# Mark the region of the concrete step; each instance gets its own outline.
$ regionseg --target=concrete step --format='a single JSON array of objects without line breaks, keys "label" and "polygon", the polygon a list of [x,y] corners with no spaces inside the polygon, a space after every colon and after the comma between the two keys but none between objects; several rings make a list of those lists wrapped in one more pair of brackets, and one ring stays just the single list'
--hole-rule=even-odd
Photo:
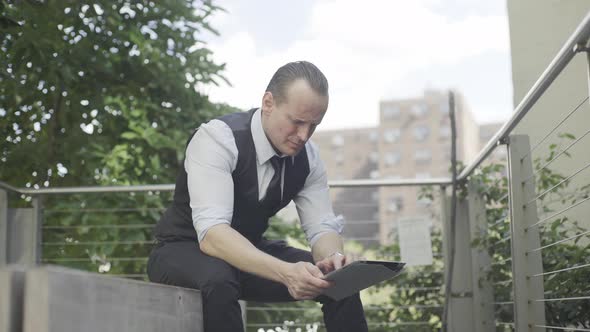
[{"label": "concrete step", "polygon": [[[157,331],[198,332],[203,331],[202,301],[199,291],[113,277],[55,266],[29,267],[24,274],[24,293],[16,288],[5,286],[14,283],[15,278],[22,280],[23,272],[16,272],[3,268],[0,274],[0,314],[10,317],[7,324],[3,319],[0,323],[0,331],[21,332],[18,325],[13,322],[19,318],[18,309],[13,308],[14,304],[8,309],[3,308],[8,303],[19,303],[19,296],[23,299],[22,332],[121,332],[153,332]],[[14,327],[3,329],[10,324]],[[10,289],[8,293],[4,291],[6,287]]]},{"label": "concrete step", "polygon": [[22,332],[23,310],[23,296],[24,292],[25,266],[9,265],[0,268],[0,331],[13,332]]}]

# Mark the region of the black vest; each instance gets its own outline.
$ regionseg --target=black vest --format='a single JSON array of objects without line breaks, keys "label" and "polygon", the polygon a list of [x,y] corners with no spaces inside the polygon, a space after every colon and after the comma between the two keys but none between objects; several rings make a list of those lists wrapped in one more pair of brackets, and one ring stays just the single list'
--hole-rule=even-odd
[{"label": "black vest", "polygon": [[[284,175],[283,196],[281,202],[272,206],[263,203],[267,198],[259,202],[257,164],[256,153],[251,131],[251,121],[256,109],[252,109],[248,112],[240,112],[226,115],[217,119],[226,123],[232,131],[237,146],[238,156],[236,168],[232,174],[234,186],[234,196],[233,215],[230,226],[254,243],[258,243],[268,226],[268,219],[289,203],[303,187],[309,172],[309,164],[305,147],[293,158],[287,157],[284,163]],[[179,170],[176,183],[173,202],[156,225],[155,232],[156,239],[162,242],[177,241],[198,241],[192,221],[186,171],[183,165]],[[195,131],[188,140],[192,139]]]}]

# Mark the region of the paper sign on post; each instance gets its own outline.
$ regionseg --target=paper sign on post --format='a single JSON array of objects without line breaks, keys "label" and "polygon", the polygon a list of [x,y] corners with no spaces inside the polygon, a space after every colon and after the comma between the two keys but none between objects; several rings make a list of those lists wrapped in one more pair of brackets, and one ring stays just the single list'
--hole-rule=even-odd
[{"label": "paper sign on post", "polygon": [[400,251],[402,261],[406,262],[407,266],[427,265],[431,265],[433,261],[430,227],[431,222],[425,218],[400,218],[398,221],[398,228]]}]

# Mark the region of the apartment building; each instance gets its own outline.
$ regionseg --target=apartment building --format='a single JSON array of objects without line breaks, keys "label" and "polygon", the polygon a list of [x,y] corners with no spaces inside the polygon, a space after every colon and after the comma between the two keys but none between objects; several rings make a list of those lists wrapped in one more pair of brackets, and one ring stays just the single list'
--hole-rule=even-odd
[{"label": "apartment building", "polygon": [[[320,131],[314,134],[313,140],[320,148],[320,153],[327,169],[329,179],[395,179],[449,177],[450,173],[451,143],[451,130],[449,114],[449,97],[447,92],[428,90],[421,97],[393,100],[385,100],[380,103],[380,121],[377,127],[340,130]],[[369,245],[392,243],[399,218],[433,219],[431,213],[439,209],[430,200],[418,197],[420,189],[413,187],[394,188],[390,187],[369,188],[331,189],[335,212],[343,215],[347,221],[344,236]],[[489,131],[500,127],[500,123],[482,127],[486,136],[480,136],[480,129],[474,120],[463,98],[459,93],[455,93],[457,137],[457,158],[467,163],[475,158],[480,149],[487,142],[486,138]],[[439,221],[433,220],[433,225],[437,225]]]},{"label": "apartment building", "polygon": [[[377,128],[363,128],[340,130],[321,131],[314,134],[313,140],[320,148],[320,153],[327,170],[329,180],[358,179],[376,178],[378,174],[379,152],[378,153],[379,135]],[[343,234],[346,238],[356,240],[367,245],[379,243],[379,193],[378,188],[368,188],[332,188],[330,192],[335,213],[343,215],[346,220],[346,226]]]},{"label": "apartment building", "polygon": [[[381,102],[379,130],[381,138],[379,142],[379,177],[387,179],[413,178],[420,179],[450,176],[451,144],[451,124],[449,114],[449,93],[434,91],[425,91],[423,96],[399,100],[386,100]],[[420,188],[414,187],[393,188],[381,187],[379,191],[380,244],[390,243],[400,218],[412,218],[432,220],[435,225],[440,223],[430,215],[439,209],[429,199],[421,197]],[[457,160],[471,161],[479,151],[479,135],[478,128],[460,93],[455,93],[455,113],[457,132]]]}]

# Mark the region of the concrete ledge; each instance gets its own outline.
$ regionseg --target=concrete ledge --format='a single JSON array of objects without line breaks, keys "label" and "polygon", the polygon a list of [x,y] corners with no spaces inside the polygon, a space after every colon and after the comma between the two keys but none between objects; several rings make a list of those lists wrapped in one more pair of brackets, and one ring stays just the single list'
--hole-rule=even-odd
[{"label": "concrete ledge", "polygon": [[0,268],[0,331],[13,332],[22,332],[23,307],[24,286],[25,274],[25,266],[9,265]]},{"label": "concrete ledge", "polygon": [[44,266],[30,269],[26,273],[26,286],[24,294],[24,317],[23,332],[113,332],[188,331],[194,332],[203,331],[202,306],[200,291],[111,277],[53,266]]}]

